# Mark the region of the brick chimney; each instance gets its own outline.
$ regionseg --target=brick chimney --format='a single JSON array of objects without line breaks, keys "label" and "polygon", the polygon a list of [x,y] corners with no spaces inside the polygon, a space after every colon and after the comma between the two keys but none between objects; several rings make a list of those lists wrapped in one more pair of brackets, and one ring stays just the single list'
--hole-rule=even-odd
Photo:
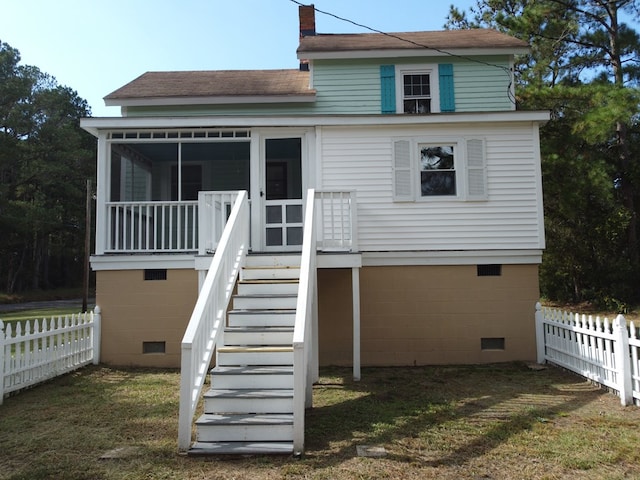
[{"label": "brick chimney", "polygon": [[303,5],[299,6],[300,38],[307,36],[311,36],[316,35],[315,16],[315,9],[313,4],[309,5]]},{"label": "brick chimney", "polygon": [[[313,4],[309,5],[299,5],[299,21],[300,39],[307,36],[316,36],[315,15],[315,9]],[[309,71],[309,61],[305,59],[300,59],[300,71]]]}]

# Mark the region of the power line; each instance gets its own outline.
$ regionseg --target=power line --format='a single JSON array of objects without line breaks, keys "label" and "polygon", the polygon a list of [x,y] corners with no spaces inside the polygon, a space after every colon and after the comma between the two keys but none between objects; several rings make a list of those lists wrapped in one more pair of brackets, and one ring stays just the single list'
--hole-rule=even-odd
[{"label": "power line", "polygon": [[[451,52],[414,41],[392,33],[385,32],[340,16],[333,13],[321,10],[313,6],[314,10],[319,13],[332,17],[336,19],[370,31],[411,44],[418,47],[434,51],[450,57],[456,58],[473,62],[502,70],[508,75],[509,80],[509,84],[507,88],[507,95],[511,103],[516,104],[515,99],[510,91],[513,84],[512,73],[511,69],[506,67],[488,62],[475,58],[457,54]],[[312,6],[304,4],[297,0],[289,0],[293,3],[299,6]]]}]

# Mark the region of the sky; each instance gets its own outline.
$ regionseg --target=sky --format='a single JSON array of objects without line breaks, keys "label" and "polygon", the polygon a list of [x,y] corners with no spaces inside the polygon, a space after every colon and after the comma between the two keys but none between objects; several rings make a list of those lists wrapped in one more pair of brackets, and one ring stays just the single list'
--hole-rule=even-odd
[{"label": "sky", "polygon": [[[119,107],[105,107],[103,97],[148,71],[220,70],[297,68],[296,49],[298,45],[298,5],[288,0],[0,0],[0,41],[20,51],[22,65],[31,65],[56,78],[59,84],[73,89],[88,102],[94,117],[111,117],[120,115]],[[465,11],[476,0],[312,0],[316,8],[381,31],[396,32],[443,29],[450,3]],[[367,33],[367,30],[316,11],[316,28],[319,33]]]}]

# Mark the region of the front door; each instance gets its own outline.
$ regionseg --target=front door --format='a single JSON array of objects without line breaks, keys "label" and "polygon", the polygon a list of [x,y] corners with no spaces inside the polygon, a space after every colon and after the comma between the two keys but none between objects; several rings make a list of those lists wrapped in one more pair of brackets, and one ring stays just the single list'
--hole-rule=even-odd
[{"label": "front door", "polygon": [[261,193],[264,209],[263,215],[265,247],[265,251],[301,251],[303,231],[302,146],[302,137],[292,137],[290,138],[266,138],[264,145],[264,183]]}]

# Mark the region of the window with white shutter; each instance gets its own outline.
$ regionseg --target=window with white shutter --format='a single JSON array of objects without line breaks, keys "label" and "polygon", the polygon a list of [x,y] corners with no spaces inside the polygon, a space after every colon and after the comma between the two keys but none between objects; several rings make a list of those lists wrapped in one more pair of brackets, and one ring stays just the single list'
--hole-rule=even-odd
[{"label": "window with white shutter", "polygon": [[399,202],[442,200],[453,199],[471,201],[488,200],[488,196],[485,140],[480,138],[460,138],[453,141],[433,142],[423,142],[419,139],[409,140],[397,140],[393,142],[393,200]]}]

